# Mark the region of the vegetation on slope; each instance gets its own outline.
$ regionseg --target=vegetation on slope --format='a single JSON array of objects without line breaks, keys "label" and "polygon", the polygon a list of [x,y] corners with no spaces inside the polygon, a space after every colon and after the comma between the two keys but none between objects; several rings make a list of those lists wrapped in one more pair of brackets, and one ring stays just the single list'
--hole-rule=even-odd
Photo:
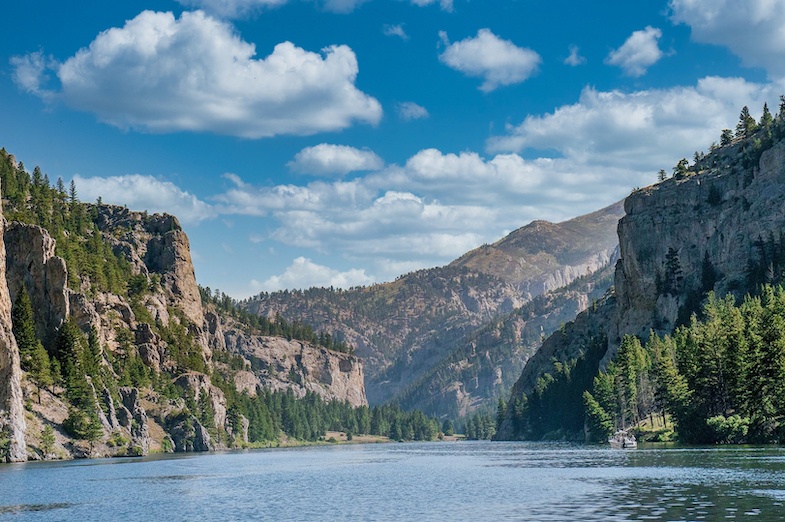
[{"label": "vegetation on slope", "polygon": [[[159,290],[160,280],[156,274],[134,274],[129,261],[112,250],[111,243],[96,223],[101,203],[87,204],[79,201],[74,183],[67,192],[60,178],[54,187],[37,166],[31,174],[4,149],[0,151],[0,182],[2,186],[5,219],[41,226],[56,239],[55,254],[65,259],[68,269],[68,286],[90,297],[106,291],[127,299],[138,321],[149,324],[151,331],[166,342],[169,361],[156,371],[144,363],[135,344],[134,332],[126,328],[116,328],[117,347],[111,351],[100,345],[96,331],[84,332],[70,319],[45,340],[37,338],[34,314],[27,290],[23,284],[12,307],[13,329],[19,345],[22,367],[29,380],[38,387],[38,401],[44,388],[68,404],[68,416],[62,427],[72,437],[94,443],[105,435],[99,414],[109,415],[109,402],[101,390],[107,390],[114,404],[122,404],[120,388],[125,386],[148,390],[151,394],[183,403],[183,409],[163,421],[171,424],[195,418],[209,429],[213,438],[230,445],[238,442],[227,433],[214,427],[212,406],[204,393],[199,401],[173,382],[179,375],[195,371],[207,374],[227,399],[228,413],[233,433],[239,434],[243,428],[242,418],[247,419],[249,442],[256,445],[279,440],[281,434],[301,440],[316,440],[330,430],[387,436],[397,440],[429,440],[438,433],[438,424],[419,412],[404,413],[397,407],[355,408],[342,401],[325,402],[312,393],[297,399],[291,391],[265,392],[256,397],[238,393],[231,379],[231,371],[244,367],[240,358],[227,353],[213,354],[225,364],[220,369],[205,360],[194,333],[182,311],[169,308],[172,319],[166,324],[153,317],[143,303],[145,296]],[[340,352],[352,352],[349,346],[299,323],[289,323],[277,316],[273,322],[245,312],[225,295],[200,288],[203,301],[236,318],[256,333],[301,340]],[[141,450],[129,447],[131,455]]]},{"label": "vegetation on slope", "polygon": [[660,337],[653,334],[644,346],[636,336],[624,337],[615,362],[594,378],[591,392],[584,392],[589,428],[593,439],[602,440],[616,427],[637,425],[645,416],[670,414],[681,440],[693,443],[785,442],[785,288],[765,285],[760,296],[745,298],[739,306],[730,294],[723,299],[710,294],[700,320],[694,315],[689,325],[680,327],[670,336]]},{"label": "vegetation on slope", "polygon": [[217,290],[213,292],[209,287],[199,287],[202,304],[212,304],[219,311],[234,318],[239,322],[247,327],[256,335],[284,337],[290,340],[294,339],[310,343],[314,345],[323,347],[329,350],[344,353],[354,354],[354,347],[336,339],[331,334],[324,332],[316,333],[311,326],[298,321],[286,321],[280,314],[276,314],[275,318],[271,320],[264,316],[252,313],[240,306],[238,302],[224,293]]},{"label": "vegetation on slope", "polygon": [[[614,362],[599,373],[599,361],[604,355],[606,341],[600,337],[585,338],[579,356],[554,364],[554,369],[539,376],[532,391],[512,398],[500,420],[510,420],[512,438],[583,438],[585,425],[595,440],[603,440],[615,427],[630,427],[647,416],[671,414],[679,439],[691,442],[775,442],[785,440],[783,429],[785,393],[785,351],[782,337],[783,303],[781,288],[761,285],[781,283],[785,275],[785,236],[758,237],[747,268],[747,279],[727,289],[737,294],[750,293],[739,307],[731,294],[720,300],[710,293],[717,275],[708,256],[703,262],[701,289],[685,297],[674,334],[661,337],[652,334],[645,345],[636,337],[625,337]],[[781,97],[780,113],[773,117],[765,105],[760,122],[752,119],[747,108],[742,109],[735,134],[730,129],[723,129],[719,144],[712,144],[709,154],[696,152],[693,165],[684,158],[673,168],[673,177],[678,179],[713,170],[738,173],[750,181],[763,153],[785,138],[785,97]],[[675,295],[680,289],[682,275],[677,256],[671,248],[663,274],[657,273],[657,293]],[[715,206],[722,201],[722,194],[709,190],[708,203]],[[662,182],[668,177],[663,169],[658,176]]]}]

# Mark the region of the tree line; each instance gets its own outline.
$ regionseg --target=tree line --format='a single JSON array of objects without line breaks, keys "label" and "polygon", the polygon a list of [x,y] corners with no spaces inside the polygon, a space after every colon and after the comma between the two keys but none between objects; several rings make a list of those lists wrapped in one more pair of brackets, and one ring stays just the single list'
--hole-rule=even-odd
[{"label": "tree line", "polygon": [[678,328],[673,334],[662,337],[652,334],[644,345],[637,337],[628,336],[624,338],[615,361],[595,378],[591,391],[584,394],[590,432],[595,439],[602,439],[616,427],[634,425],[649,414],[671,414],[680,440],[693,443],[780,443],[785,441],[785,288],[766,284],[758,297],[747,296],[739,305],[730,294],[722,299],[710,294],[700,319],[695,315],[689,324]]},{"label": "tree line", "polygon": [[37,165],[31,174],[27,172],[22,162],[15,164],[12,156],[0,148],[0,184],[2,191],[4,216],[7,220],[42,226],[56,241],[55,254],[65,260],[68,267],[68,283],[70,288],[79,289],[89,295],[104,291],[108,291],[120,295],[126,295],[128,280],[132,274],[130,263],[124,257],[116,255],[95,222],[99,206],[80,203],[75,182],[71,181],[68,190],[60,177],[53,187],[48,177]]},{"label": "tree line", "polygon": [[220,311],[235,318],[239,322],[250,328],[259,335],[284,337],[290,340],[294,339],[310,343],[337,352],[354,354],[354,347],[343,341],[337,339],[329,333],[323,332],[316,332],[310,325],[297,321],[287,321],[278,314],[271,320],[264,316],[253,313],[244,308],[235,300],[219,290],[212,291],[210,287],[199,287],[200,294],[203,304],[212,304]]}]

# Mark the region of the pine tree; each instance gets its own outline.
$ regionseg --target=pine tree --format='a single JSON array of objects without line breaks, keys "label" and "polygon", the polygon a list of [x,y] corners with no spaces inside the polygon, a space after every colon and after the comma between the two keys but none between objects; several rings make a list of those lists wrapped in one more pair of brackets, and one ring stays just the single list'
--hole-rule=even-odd
[{"label": "pine tree", "polygon": [[721,146],[727,146],[731,144],[733,140],[733,134],[731,130],[729,129],[723,129],[722,131],[720,143],[721,143]]},{"label": "pine tree", "polygon": [[30,297],[24,284],[20,288],[12,310],[12,330],[18,346],[21,360],[22,369],[26,371],[30,371],[32,367],[32,360],[34,351],[39,343],[35,331],[35,325]]},{"label": "pine tree", "polygon": [[55,438],[54,431],[51,425],[47,424],[42,431],[41,436],[41,450],[43,454],[44,460],[53,451],[55,442]]},{"label": "pine tree", "polygon": [[767,128],[771,126],[773,122],[773,118],[766,103],[764,103],[763,110],[759,125],[762,128]]},{"label": "pine tree", "polygon": [[754,118],[750,115],[748,107],[744,106],[741,111],[738,123],[736,129],[736,137],[742,138],[746,138],[751,136],[757,128],[757,124]]}]

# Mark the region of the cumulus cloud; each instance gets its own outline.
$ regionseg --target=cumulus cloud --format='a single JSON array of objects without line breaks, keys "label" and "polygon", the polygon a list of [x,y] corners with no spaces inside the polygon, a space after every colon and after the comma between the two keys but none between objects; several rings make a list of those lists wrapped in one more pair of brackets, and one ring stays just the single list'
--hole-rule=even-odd
[{"label": "cumulus cloud", "polygon": [[745,65],[764,68],[773,79],[785,78],[785,30],[785,2],[772,0],[747,0],[741,3],[729,0],[671,0],[669,4],[672,11],[672,20],[676,23],[682,23],[690,26],[694,41],[724,46],[741,58]]},{"label": "cumulus cloud", "polygon": [[627,76],[638,77],[644,75],[649,67],[654,64],[662,58],[663,53],[658,46],[658,42],[662,35],[661,29],[648,26],[644,30],[634,31],[621,47],[611,52],[606,59],[607,64],[621,67]]},{"label": "cumulus cloud", "polygon": [[[178,20],[170,13],[145,11],[119,28],[105,30],[88,46],[55,68],[62,90],[56,96],[68,106],[96,114],[100,120],[121,128],[132,128],[155,132],[193,131],[215,133],[250,138],[261,138],[283,134],[304,135],[343,129],[357,122],[377,124],[383,114],[378,100],[359,91],[354,84],[358,71],[356,56],[348,46],[338,45],[326,48],[319,54],[307,51],[289,42],[279,43],[265,59],[255,59],[255,46],[240,39],[229,26],[200,12],[184,12]],[[44,89],[23,72],[37,62],[30,54],[27,60],[19,57],[15,73],[18,83],[31,92]]]},{"label": "cumulus cloud", "polygon": [[112,204],[125,205],[134,210],[145,210],[155,213],[169,213],[175,215],[185,224],[194,224],[206,219],[215,217],[217,213],[210,205],[200,200],[194,195],[177,187],[174,183],[160,180],[151,176],[135,174],[130,175],[107,177],[83,177],[78,175],[73,178],[78,189],[80,198],[86,201],[96,200],[100,197],[103,202]]},{"label": "cumulus cloud", "polygon": [[484,81],[480,88],[483,92],[490,92],[501,86],[509,85],[523,82],[535,73],[541,61],[540,55],[531,49],[519,47],[507,40],[502,40],[488,29],[480,29],[475,37],[471,37],[454,43],[449,43],[446,32],[440,32],[440,36],[446,47],[439,58],[446,65],[469,76],[482,78]]},{"label": "cumulus cloud", "polygon": [[696,86],[645,90],[628,93],[617,91],[600,91],[590,88],[584,89],[577,103],[560,107],[550,114],[528,116],[520,125],[508,127],[508,135],[493,138],[487,143],[490,151],[520,151],[526,149],[544,150],[555,149],[565,157],[589,165],[611,165],[630,169],[655,171],[673,164],[679,157],[691,157],[695,149],[704,150],[719,137],[719,129],[732,128],[738,120],[740,106],[760,107],[768,100],[770,107],[782,85],[752,83],[740,78],[707,77],[699,80]]},{"label": "cumulus cloud", "polygon": [[429,118],[429,114],[426,108],[419,105],[413,102],[402,102],[397,105],[398,113],[400,118],[407,121],[412,120]]},{"label": "cumulus cloud", "polygon": [[382,31],[387,36],[396,36],[400,38],[405,41],[409,41],[409,37],[405,30],[402,23],[395,25],[384,25]]},{"label": "cumulus cloud", "polygon": [[586,58],[580,55],[578,46],[572,44],[569,48],[570,53],[568,57],[564,61],[565,64],[569,65],[574,67],[586,63]]},{"label": "cumulus cloud", "polygon": [[358,149],[350,146],[336,145],[323,143],[316,146],[306,148],[297,153],[293,160],[286,165],[291,169],[296,172],[318,175],[344,175],[352,172],[378,170],[384,166],[384,161],[372,151]]},{"label": "cumulus cloud", "polygon": [[[572,215],[579,209],[594,210],[598,202],[610,198],[605,181],[613,178],[622,188],[620,194],[628,192],[626,173],[607,168],[579,171],[551,159],[526,160],[516,154],[500,154],[487,159],[473,152],[445,153],[435,149],[425,149],[412,156],[402,166],[393,165],[350,181],[314,182],[303,185],[256,186],[237,180],[234,187],[215,198],[217,211],[223,213],[270,217],[276,224],[268,239],[293,247],[308,248],[324,253],[339,252],[346,258],[366,266],[376,266],[374,274],[385,280],[399,274],[386,271],[404,265],[417,268],[442,264],[483,243],[497,239],[502,233],[535,218],[557,219]],[[596,187],[579,191],[574,190],[578,183]]]},{"label": "cumulus cloud", "polygon": [[331,287],[348,288],[354,286],[363,286],[375,282],[375,278],[366,274],[365,269],[352,269],[342,272],[323,265],[317,264],[305,257],[297,257],[282,275],[273,276],[262,282],[254,280],[250,284],[255,291],[265,291],[272,292],[285,289],[303,289],[313,287]]}]

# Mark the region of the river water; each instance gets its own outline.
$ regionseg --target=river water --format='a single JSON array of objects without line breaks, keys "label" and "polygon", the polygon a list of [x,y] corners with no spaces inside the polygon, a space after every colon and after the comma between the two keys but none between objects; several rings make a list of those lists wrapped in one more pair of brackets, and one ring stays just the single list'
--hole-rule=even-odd
[{"label": "river water", "polygon": [[349,445],[120,459],[0,465],[0,521],[89,520],[271,520],[275,521],[350,520],[522,520],[526,521],[703,520],[785,520],[785,448],[641,448],[630,452],[601,447],[546,443],[432,443]]}]

